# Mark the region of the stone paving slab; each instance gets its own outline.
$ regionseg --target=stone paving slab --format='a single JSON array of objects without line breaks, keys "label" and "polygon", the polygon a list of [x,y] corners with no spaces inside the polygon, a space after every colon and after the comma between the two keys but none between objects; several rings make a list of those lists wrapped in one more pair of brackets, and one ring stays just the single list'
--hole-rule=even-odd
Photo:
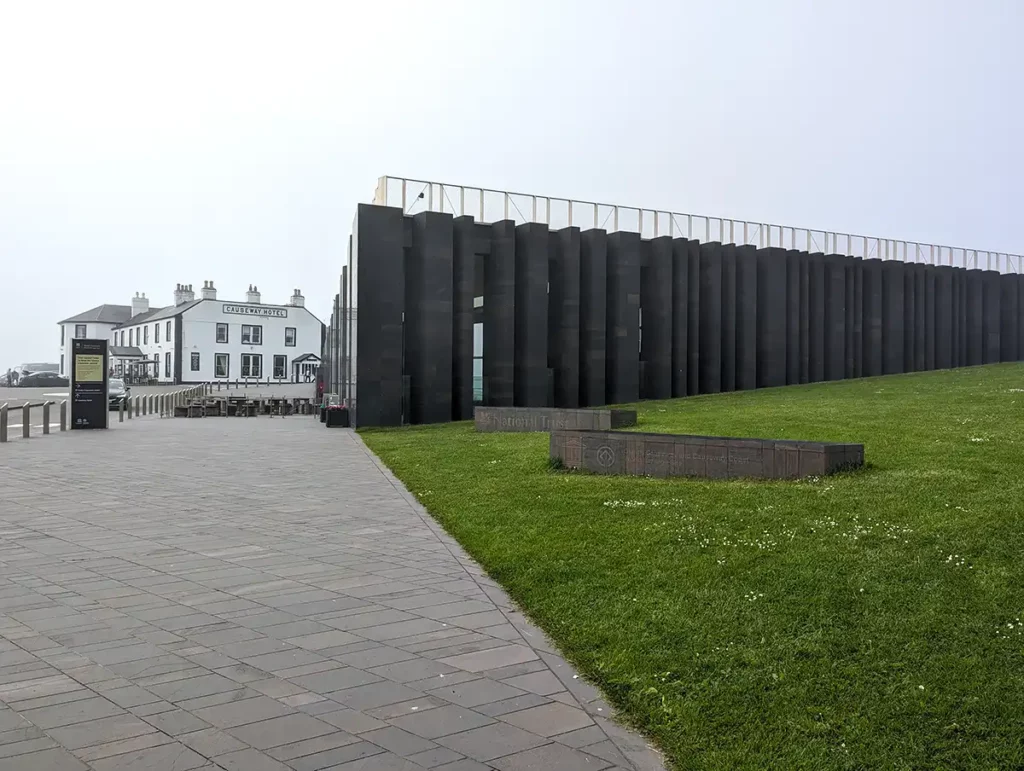
[{"label": "stone paving slab", "polygon": [[0,769],[317,771],[321,769],[608,769],[661,770],[661,760],[642,738],[610,721],[611,709],[512,604],[506,595],[430,517],[353,433],[299,417],[249,420],[134,421],[107,432],[75,432],[0,448]]}]

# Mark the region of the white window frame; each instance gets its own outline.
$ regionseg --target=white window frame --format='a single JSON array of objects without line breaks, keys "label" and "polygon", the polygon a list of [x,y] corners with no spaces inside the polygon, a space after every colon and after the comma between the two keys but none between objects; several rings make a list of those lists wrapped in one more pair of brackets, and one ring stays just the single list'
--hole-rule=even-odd
[{"label": "white window frame", "polygon": [[262,345],[262,325],[242,325],[241,332],[241,345]]},{"label": "white window frame", "polygon": [[[76,324],[74,333],[75,339],[85,339],[87,336],[87,324]],[[81,334],[78,333],[81,329]]]},{"label": "white window frame", "polygon": [[[287,355],[274,355],[273,360],[273,379],[285,379],[287,376],[287,370],[288,366]],[[280,360],[280,374],[278,374],[279,369],[278,364]]]},{"label": "white window frame", "polygon": [[241,363],[241,377],[246,378],[259,379],[262,375],[262,354],[243,353]]},{"label": "white window frame", "polygon": [[[227,353],[218,353],[220,352],[214,354],[214,378],[228,378],[230,375],[230,355]],[[222,360],[224,363],[224,374],[219,374],[219,366]]]},{"label": "white window frame", "polygon": [[[297,328],[293,327],[285,327],[285,334],[284,345],[287,347],[296,347],[297,343]],[[291,340],[289,343],[289,331],[291,334]]]},{"label": "white window frame", "polygon": [[[227,323],[218,322],[216,325],[215,339],[217,344],[225,344],[229,343],[230,336],[229,333],[229,324]],[[222,340],[220,334],[222,330],[224,334]]]}]

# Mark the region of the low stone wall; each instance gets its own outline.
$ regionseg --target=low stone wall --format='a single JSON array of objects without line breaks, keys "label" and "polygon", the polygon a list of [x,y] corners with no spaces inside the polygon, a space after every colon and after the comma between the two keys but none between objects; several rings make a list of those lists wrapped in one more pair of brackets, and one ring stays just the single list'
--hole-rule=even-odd
[{"label": "low stone wall", "polygon": [[476,407],[474,414],[475,427],[478,432],[544,432],[556,430],[608,430],[637,425],[637,413],[633,410],[611,409],[574,409],[507,407]]},{"label": "low stone wall", "polygon": [[864,466],[864,447],[860,444],[753,439],[625,432],[553,430],[550,437],[550,457],[568,467],[603,474],[620,474],[658,477],[747,478],[790,479],[831,474],[841,470]]}]

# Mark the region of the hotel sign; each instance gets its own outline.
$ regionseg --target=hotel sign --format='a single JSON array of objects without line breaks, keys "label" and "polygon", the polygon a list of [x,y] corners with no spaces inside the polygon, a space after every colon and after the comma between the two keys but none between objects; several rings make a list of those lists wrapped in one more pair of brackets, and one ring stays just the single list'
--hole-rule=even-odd
[{"label": "hotel sign", "polygon": [[287,318],[288,313],[286,309],[269,307],[258,305],[242,305],[224,304],[222,309],[223,313],[264,317]]}]

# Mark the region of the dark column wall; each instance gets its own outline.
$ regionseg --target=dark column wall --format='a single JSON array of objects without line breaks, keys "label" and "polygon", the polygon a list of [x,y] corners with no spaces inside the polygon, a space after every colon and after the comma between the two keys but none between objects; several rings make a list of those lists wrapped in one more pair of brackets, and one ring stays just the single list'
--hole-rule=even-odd
[{"label": "dark column wall", "polygon": [[405,373],[410,379],[408,422],[418,424],[450,421],[452,416],[453,366],[453,294],[454,284],[453,261],[453,220],[451,215],[427,211],[412,217],[412,239],[406,263],[405,284]]},{"label": "dark column wall", "polygon": [[549,263],[548,276],[550,284],[548,302],[548,362],[554,378],[554,407],[575,408],[579,406],[580,394],[580,343],[581,335],[580,312],[580,267],[581,245],[579,228],[571,227],[549,233]]},{"label": "dark column wall", "polygon": [[618,232],[608,235],[607,260],[606,358],[606,386],[608,403],[620,404],[633,402],[639,400],[639,312],[640,290],[640,238],[638,233]]},{"label": "dark column wall", "polygon": [[515,250],[515,289],[514,401],[516,406],[531,407],[548,407],[548,335],[547,331],[548,313],[548,258],[549,234],[547,224],[529,223],[516,227]]},{"label": "dark column wall", "polygon": [[709,243],[662,237],[644,241],[639,234],[568,228],[550,233],[544,224],[481,223],[431,212],[406,217],[397,209],[361,205],[327,336],[325,363],[330,389],[341,390],[352,375],[358,425],[394,425],[470,418],[473,410],[474,323],[484,323],[484,403],[502,406],[593,406],[713,392],[1024,359],[1024,277],[978,270]]},{"label": "dark column wall", "polygon": [[660,237],[651,240],[648,246],[646,263],[641,270],[641,295],[640,304],[642,316],[641,358],[645,377],[641,390],[643,399],[664,399],[672,397],[673,325],[673,249],[672,238]]}]

